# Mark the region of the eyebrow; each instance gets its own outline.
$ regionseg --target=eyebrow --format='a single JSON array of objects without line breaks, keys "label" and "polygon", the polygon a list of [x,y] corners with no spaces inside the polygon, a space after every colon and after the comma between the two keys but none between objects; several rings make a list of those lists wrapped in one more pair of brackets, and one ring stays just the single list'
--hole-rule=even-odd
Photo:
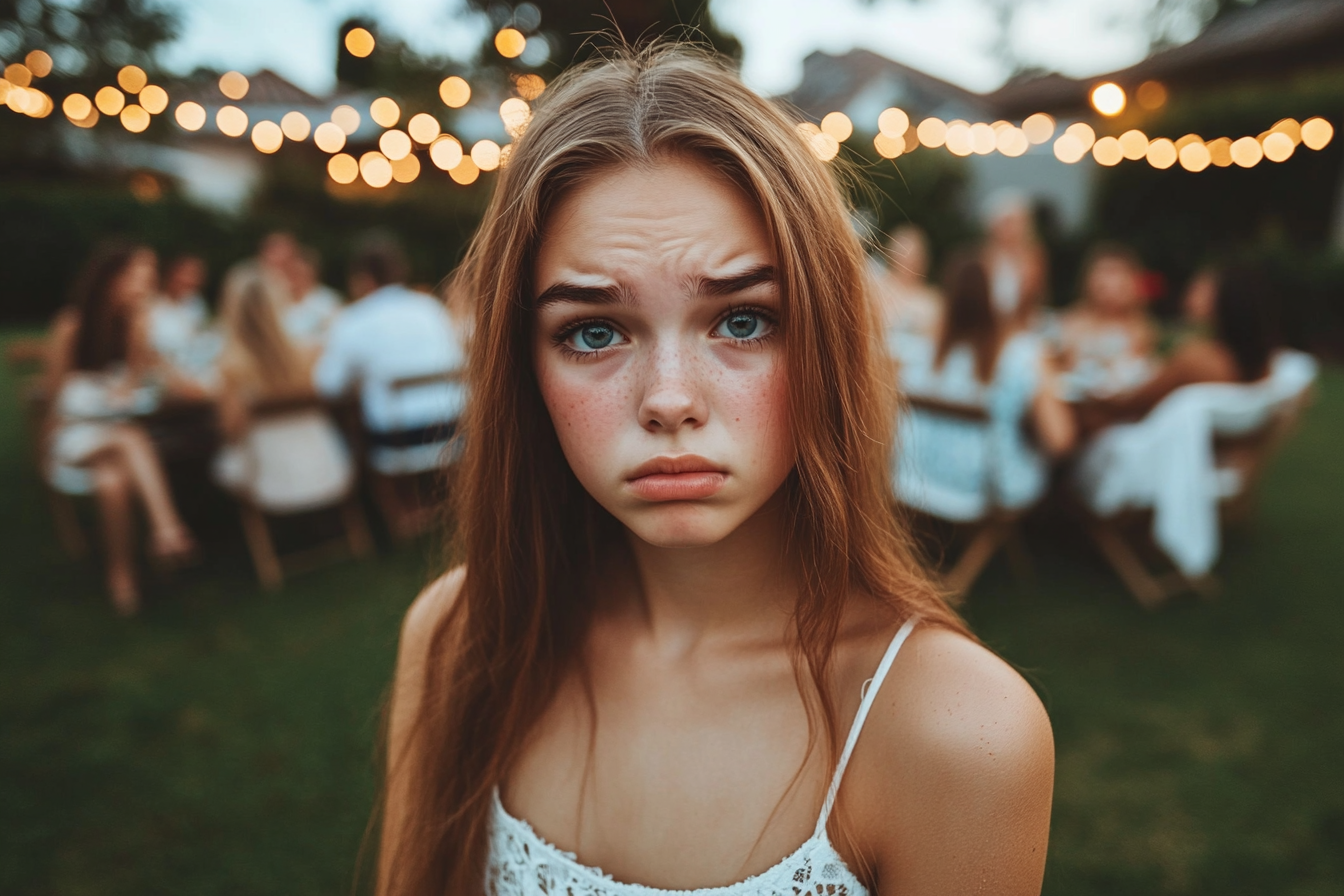
[{"label": "eyebrow", "polygon": [[[633,297],[625,286],[582,286],[566,281],[560,281],[550,286],[537,297],[533,307],[538,311],[552,304],[564,302],[598,305],[629,305],[633,303]],[[700,297],[721,297],[735,294],[759,285],[776,282],[775,268],[768,264],[760,264],[740,274],[719,278],[697,277],[692,282],[693,293]]]}]

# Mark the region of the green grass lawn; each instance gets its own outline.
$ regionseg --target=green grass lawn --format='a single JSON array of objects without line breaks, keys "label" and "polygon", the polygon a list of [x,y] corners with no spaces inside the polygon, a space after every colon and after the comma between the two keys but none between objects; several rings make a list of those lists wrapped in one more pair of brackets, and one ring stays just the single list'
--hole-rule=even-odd
[{"label": "green grass lawn", "polygon": [[[207,565],[152,589],[145,613],[130,622],[111,615],[94,565],[73,563],[60,555],[28,460],[12,377],[0,377],[0,732],[0,894],[136,894],[348,894],[375,786],[374,746],[401,613],[436,564],[429,545],[308,574],[272,596],[258,591],[224,504],[197,508],[216,535]],[[973,594],[967,611],[977,631],[1036,684],[1051,711],[1058,743],[1057,799],[1046,892],[1055,896],[1102,894],[1344,894],[1344,511],[1344,372],[1332,368],[1300,433],[1273,467],[1253,526],[1232,536],[1220,568],[1225,593],[1213,604],[1181,599],[1156,613],[1141,611],[1067,527],[1036,526],[1028,534],[1038,579],[1020,584],[994,564]]]}]

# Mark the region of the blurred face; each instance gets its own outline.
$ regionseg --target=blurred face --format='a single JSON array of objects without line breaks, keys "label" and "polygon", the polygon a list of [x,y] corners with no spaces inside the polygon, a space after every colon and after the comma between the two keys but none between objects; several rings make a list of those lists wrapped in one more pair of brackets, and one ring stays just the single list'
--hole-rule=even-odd
[{"label": "blurred face", "polygon": [[298,245],[291,235],[281,232],[268,235],[262,242],[259,253],[259,261],[264,266],[281,272],[295,257],[298,253]]},{"label": "blurred face", "polygon": [[1026,243],[1031,235],[1032,224],[1029,210],[1025,208],[1014,208],[1003,212],[996,216],[990,225],[990,232],[992,240],[996,243],[1007,246],[1016,246]]},{"label": "blurred face", "polygon": [[1115,315],[1128,313],[1140,307],[1142,298],[1138,271],[1126,260],[1114,257],[1102,257],[1093,264],[1087,278],[1087,298],[1093,308],[1101,313]]},{"label": "blurred face", "polygon": [[656,546],[689,547],[713,544],[736,530],[776,493],[793,467],[793,454],[773,254],[758,211],[731,185],[693,161],[665,161],[652,166],[612,170],[575,189],[559,203],[546,221],[534,273],[537,307],[533,357],[540,387],[568,463],[587,491],[637,537]]},{"label": "blurred face", "polygon": [[134,253],[117,278],[111,289],[111,298],[123,310],[133,309],[149,299],[158,288],[157,258],[151,250],[141,250]]},{"label": "blurred face", "polygon": [[199,293],[205,283],[205,264],[198,258],[186,258],[181,260],[172,268],[165,285],[165,292],[174,299],[181,299]]},{"label": "blurred face", "polygon": [[1217,293],[1217,279],[1212,272],[1204,272],[1197,275],[1188,286],[1183,301],[1184,315],[1189,322],[1196,324],[1205,324],[1212,321],[1215,309]]}]

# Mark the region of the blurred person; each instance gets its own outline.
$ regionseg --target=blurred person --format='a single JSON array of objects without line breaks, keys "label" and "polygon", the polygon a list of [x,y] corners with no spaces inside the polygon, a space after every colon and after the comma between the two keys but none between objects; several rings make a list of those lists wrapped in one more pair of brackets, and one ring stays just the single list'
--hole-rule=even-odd
[{"label": "blurred person", "polygon": [[959,253],[949,262],[944,284],[946,299],[943,319],[934,340],[909,339],[898,342],[901,386],[904,393],[987,410],[990,419],[988,440],[985,427],[912,409],[901,415],[897,475],[898,491],[905,502],[943,519],[979,519],[990,505],[1019,510],[1040,498],[1048,484],[1048,458],[1064,457],[1073,447],[1076,435],[1073,414],[1058,396],[1053,367],[1045,341],[1033,333],[1009,330],[994,313],[990,281],[983,263],[971,253]]},{"label": "blurred person", "polygon": [[465,403],[465,387],[459,382],[434,382],[407,389],[392,389],[395,381],[412,377],[461,371],[465,360],[462,342],[443,303],[432,296],[405,287],[409,267],[401,247],[389,238],[370,237],[357,247],[350,262],[349,288],[353,301],[341,311],[332,325],[312,377],[319,393],[331,399],[357,387],[374,466],[388,465],[418,450],[442,445],[452,436]]},{"label": "blurred person", "polygon": [[886,330],[927,334],[932,333],[937,325],[941,307],[941,298],[937,289],[928,284],[929,250],[927,237],[922,228],[908,224],[892,229],[885,248],[886,264],[874,291],[878,299]]},{"label": "blurred person", "polygon": [[1143,289],[1143,265],[1137,254],[1121,244],[1102,243],[1092,249],[1084,263],[1082,297],[1059,317],[1059,339],[1065,365],[1076,388],[1088,395],[1106,395],[1132,388],[1152,376],[1152,361],[1157,341],[1157,332],[1148,314]]},{"label": "blurred person", "polygon": [[258,264],[272,274],[283,278],[293,261],[299,253],[300,246],[293,234],[286,231],[275,231],[266,235],[259,244],[256,259]]},{"label": "blurred person", "polygon": [[574,896],[700,893],[883,893],[1028,896],[1041,890],[1053,768],[1050,726],[1036,694],[1007,664],[969,637],[915,558],[908,534],[890,511],[889,452],[893,416],[862,250],[840,184],[801,140],[786,113],[744,86],[729,63],[692,49],[655,46],[570,68],[548,87],[499,181],[462,273],[476,311],[467,440],[456,514],[462,563],[423,592],[406,617],[392,698],[378,891],[385,896],[556,892]]},{"label": "blurred person", "polygon": [[984,246],[983,259],[989,277],[993,309],[1000,320],[1011,329],[1029,328],[1044,302],[1048,267],[1045,251],[1036,233],[1031,206],[1026,197],[1014,191],[1003,191],[990,198],[986,215],[988,238]]},{"label": "blurred person", "polygon": [[[286,305],[285,283],[261,265],[246,263],[231,269],[222,289],[221,316],[224,344],[220,362],[221,387],[218,405],[220,425],[225,441],[213,467],[216,479],[230,491],[246,493],[253,499],[272,505],[284,503],[283,496],[312,491],[313,483],[342,482],[348,477],[349,460],[338,430],[321,407],[302,408],[301,399],[315,396],[311,375],[312,358],[287,336],[278,311]],[[295,400],[301,405],[278,426],[272,425],[268,439],[253,439],[252,409],[266,401]],[[288,482],[275,481],[277,472]]]},{"label": "blurred person", "polygon": [[283,326],[290,338],[300,345],[316,347],[324,342],[331,325],[344,305],[343,297],[337,291],[320,280],[321,259],[316,250],[309,247],[299,247],[287,263],[284,269],[287,284],[288,300],[282,315]]},{"label": "blurred person", "polygon": [[1086,404],[1084,417],[1090,430],[1111,423],[1141,419],[1170,393],[1184,386],[1199,383],[1253,383],[1266,377],[1279,343],[1272,315],[1273,286],[1263,271],[1249,264],[1202,271],[1186,294],[1185,310],[1189,320],[1202,328],[1185,339],[1145,383],[1121,394],[1099,398]]},{"label": "blurred person", "polygon": [[154,360],[144,329],[144,310],[157,285],[157,262],[152,250],[129,244],[109,244],[96,251],[76,285],[72,306],[59,318],[54,335],[50,373],[53,398],[46,436],[47,472],[54,488],[71,494],[94,494],[100,511],[105,549],[107,587],[116,610],[126,616],[139,610],[140,590],[135,568],[135,504],[142,506],[150,523],[150,554],[159,563],[172,564],[191,558],[196,552],[196,543],[176,507],[155,446],[133,415],[151,411],[157,404],[156,389],[146,380]]},{"label": "blurred person", "polygon": [[206,280],[206,268],[204,260],[199,255],[185,254],[174,258],[165,268],[159,293],[149,304],[147,325],[151,345],[160,356],[170,359],[178,358],[186,352],[193,339],[206,328],[209,320],[209,310],[202,293]]}]

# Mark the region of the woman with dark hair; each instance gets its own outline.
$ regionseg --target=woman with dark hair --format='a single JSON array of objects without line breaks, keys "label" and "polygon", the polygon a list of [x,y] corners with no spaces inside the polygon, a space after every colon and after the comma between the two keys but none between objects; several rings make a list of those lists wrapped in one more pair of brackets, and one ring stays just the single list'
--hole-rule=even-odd
[{"label": "woman with dark hair", "polygon": [[459,275],[477,316],[469,362],[470,397],[456,509],[461,564],[424,591],[405,619],[391,708],[378,892],[384,896],[767,894],[1036,895],[1042,883],[1054,754],[1048,720],[1036,695],[1015,671],[976,641],[931,583],[891,507],[890,454],[894,407],[862,250],[834,167],[820,160],[781,108],[748,90],[728,63],[693,50],[657,46],[572,67],[545,90],[500,179]]},{"label": "woman with dark hair", "polygon": [[1145,384],[1124,394],[1088,402],[1083,408],[1087,428],[1094,429],[1106,424],[1141,419],[1169,394],[1183,386],[1198,383],[1253,383],[1268,375],[1271,360],[1278,346],[1277,331],[1271,312],[1274,288],[1262,269],[1245,264],[1201,270],[1189,290],[1186,314],[1196,333],[1184,342]]},{"label": "woman with dark hair", "polygon": [[151,409],[157,399],[144,380],[154,357],[145,337],[142,313],[157,284],[157,264],[152,250],[131,244],[108,244],[97,250],[77,283],[71,307],[57,319],[49,368],[52,403],[47,435],[48,476],[56,489],[70,493],[96,495],[104,534],[107,586],[115,609],[126,616],[138,611],[140,596],[134,565],[135,544],[134,505],[140,503],[151,525],[151,555],[162,564],[181,561],[195,552],[195,542],[177,511],[155,447],[142,428],[132,421],[133,415]]},{"label": "woman with dark hair", "polygon": [[907,395],[986,412],[988,425],[915,407],[902,414],[897,471],[897,491],[903,502],[941,518],[957,520],[979,519],[993,506],[1016,509],[1038,500],[1048,483],[1048,458],[1069,452],[1075,436],[1072,415],[1057,395],[1044,341],[1034,334],[1010,330],[994,310],[989,272],[977,254],[962,252],[951,257],[944,279],[945,310],[934,341],[909,337],[893,339],[893,350],[900,364],[901,388]]}]

